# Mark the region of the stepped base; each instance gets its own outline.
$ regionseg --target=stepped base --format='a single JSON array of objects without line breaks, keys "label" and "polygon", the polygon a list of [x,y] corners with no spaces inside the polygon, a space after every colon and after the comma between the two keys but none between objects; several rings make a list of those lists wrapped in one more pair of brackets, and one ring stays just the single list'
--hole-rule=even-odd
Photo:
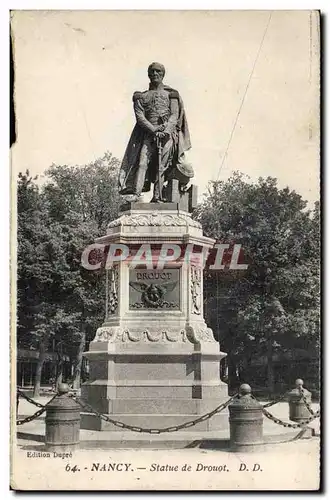
[{"label": "stepped base", "polygon": [[83,440],[83,433],[87,431],[82,431],[81,436],[80,449],[101,449],[105,450],[120,449],[149,449],[153,450],[170,449],[198,448],[221,449],[225,448],[229,450],[229,427],[221,431],[199,431],[192,432],[192,429],[157,435],[125,431],[116,432],[106,431],[97,434],[91,431],[90,439]]},{"label": "stepped base", "polygon": [[[159,345],[149,344],[135,345],[133,351],[131,345],[94,342],[87,354],[90,364],[91,379],[82,386],[81,396],[95,411],[106,415],[115,420],[137,427],[160,429],[179,425],[193,420],[212,411],[220,405],[228,400],[228,386],[219,379],[219,362],[224,356],[216,342],[195,345],[190,343]],[[81,428],[98,431],[109,431],[115,435],[124,429],[106,421],[91,413],[82,412]],[[198,432],[207,432],[221,430],[228,427],[228,414],[225,410],[211,418],[186,429]]]}]

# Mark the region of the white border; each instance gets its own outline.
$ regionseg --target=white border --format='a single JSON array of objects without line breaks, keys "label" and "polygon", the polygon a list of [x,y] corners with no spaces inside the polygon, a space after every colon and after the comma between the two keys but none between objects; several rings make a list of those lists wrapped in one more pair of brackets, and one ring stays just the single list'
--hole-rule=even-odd
[{"label": "white border", "polygon": [[[1,301],[0,327],[3,337],[1,366],[2,394],[1,392],[2,409],[0,413],[2,437],[1,444],[2,457],[0,472],[0,490],[6,498],[13,494],[9,489],[9,417],[8,407],[5,403],[5,399],[9,400],[9,302],[8,298],[9,284],[9,203],[9,188],[10,178],[8,150],[9,138],[9,107],[8,103],[9,89],[9,50],[8,46],[9,32],[9,10],[21,9],[28,10],[77,10],[109,10],[109,0],[82,0],[78,1],[58,0],[36,0],[32,1],[22,0],[2,0],[0,7],[0,53],[2,73],[1,81],[1,111],[0,126],[1,178],[0,213],[1,257],[2,268],[0,285]],[[324,15],[330,14],[329,0],[310,1],[284,0],[255,1],[233,0],[209,0],[197,1],[177,0],[157,1],[111,0],[111,10],[169,10],[273,10],[301,10],[320,9]],[[328,203],[324,207],[326,239],[324,249],[323,262],[329,255],[330,216]],[[324,97],[328,81],[329,51],[324,50],[323,57],[323,93]],[[324,108],[323,148],[325,148],[329,137],[328,114]],[[329,309],[328,304],[328,295],[326,294],[324,301],[326,315],[323,334],[324,345],[326,340]],[[324,357],[324,372],[329,359],[329,341],[324,346],[326,350]],[[325,461],[324,480],[327,487],[326,477],[329,477],[329,466],[330,460]],[[326,157],[323,151],[323,182],[326,182]],[[324,276],[324,284],[330,283],[330,272],[327,266]],[[330,194],[326,185],[323,195],[324,202],[329,199]],[[324,26],[324,49],[329,22],[327,18],[327,22]],[[96,494],[85,495],[90,498],[95,498]],[[315,497],[312,493],[303,497]],[[222,498],[227,498],[226,494],[221,493]],[[110,494],[114,498],[120,495]],[[324,380],[325,388],[328,382]],[[68,497],[68,493],[61,496]],[[325,408],[324,415],[328,414]],[[30,494],[30,498],[35,496]],[[323,106],[326,104],[324,99]]]},{"label": "white border", "polygon": [[111,3],[106,0],[96,0],[92,2],[89,0],[72,0],[68,1],[62,0],[32,0],[28,2],[24,0],[13,0],[8,2],[6,8],[14,9],[33,10],[103,10],[273,10],[305,10],[320,9],[326,12],[328,2],[325,0],[320,0],[317,2],[313,0],[300,1],[294,0],[271,0],[267,1],[263,0],[246,1],[242,0],[209,0],[202,1],[184,0],[158,0],[157,2],[148,0],[112,0]]}]

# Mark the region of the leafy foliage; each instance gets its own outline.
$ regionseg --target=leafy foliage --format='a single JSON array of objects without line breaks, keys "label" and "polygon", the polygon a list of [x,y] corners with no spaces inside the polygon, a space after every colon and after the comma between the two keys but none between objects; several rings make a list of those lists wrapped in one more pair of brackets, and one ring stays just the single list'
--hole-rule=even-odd
[{"label": "leafy foliage", "polygon": [[104,310],[104,277],[101,271],[87,272],[81,265],[81,255],[85,247],[93,242],[95,238],[104,234],[108,222],[116,217],[119,204],[116,184],[119,161],[107,152],[104,157],[86,166],[60,166],[52,165],[47,172],[47,182],[41,187],[27,173],[19,175],[18,186],[18,345],[40,346],[41,342],[61,344],[61,353],[74,359],[78,352],[84,350],[86,340],[90,340],[103,318]]},{"label": "leafy foliage", "polygon": [[[249,183],[240,173],[235,173],[228,181],[210,183],[208,194],[195,213],[202,224],[205,233],[222,243],[240,243],[244,252],[244,262],[249,264],[245,272],[206,272],[206,299],[209,321],[216,332],[228,356],[232,379],[239,370],[242,374],[253,362],[266,356],[268,371],[268,385],[272,387],[274,380],[272,363],[275,356],[293,355],[299,348],[312,359],[317,361],[319,353],[319,307],[320,303],[319,276],[320,259],[319,238],[319,208],[317,203],[313,212],[306,209],[307,204],[296,192],[278,188],[276,178],[261,179],[255,184]],[[213,300],[211,291],[218,290],[217,296]]]}]

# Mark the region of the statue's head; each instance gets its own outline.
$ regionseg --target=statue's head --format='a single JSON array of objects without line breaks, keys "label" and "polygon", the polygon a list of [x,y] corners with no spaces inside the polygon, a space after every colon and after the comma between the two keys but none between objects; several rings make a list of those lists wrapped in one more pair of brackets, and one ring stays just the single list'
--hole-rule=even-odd
[{"label": "statue's head", "polygon": [[165,67],[160,63],[154,62],[149,65],[148,70],[148,76],[149,78],[151,83],[158,83],[162,82],[163,79],[165,74]]}]

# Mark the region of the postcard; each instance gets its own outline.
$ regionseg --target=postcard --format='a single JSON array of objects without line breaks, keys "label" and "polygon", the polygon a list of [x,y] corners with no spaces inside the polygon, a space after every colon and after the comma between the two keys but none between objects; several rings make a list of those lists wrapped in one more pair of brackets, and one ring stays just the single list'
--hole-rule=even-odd
[{"label": "postcard", "polygon": [[15,10],[11,12],[12,85],[11,189],[11,308],[11,488],[15,490],[114,491],[318,491],[320,484],[320,12],[315,10],[118,11],[110,10]]}]

